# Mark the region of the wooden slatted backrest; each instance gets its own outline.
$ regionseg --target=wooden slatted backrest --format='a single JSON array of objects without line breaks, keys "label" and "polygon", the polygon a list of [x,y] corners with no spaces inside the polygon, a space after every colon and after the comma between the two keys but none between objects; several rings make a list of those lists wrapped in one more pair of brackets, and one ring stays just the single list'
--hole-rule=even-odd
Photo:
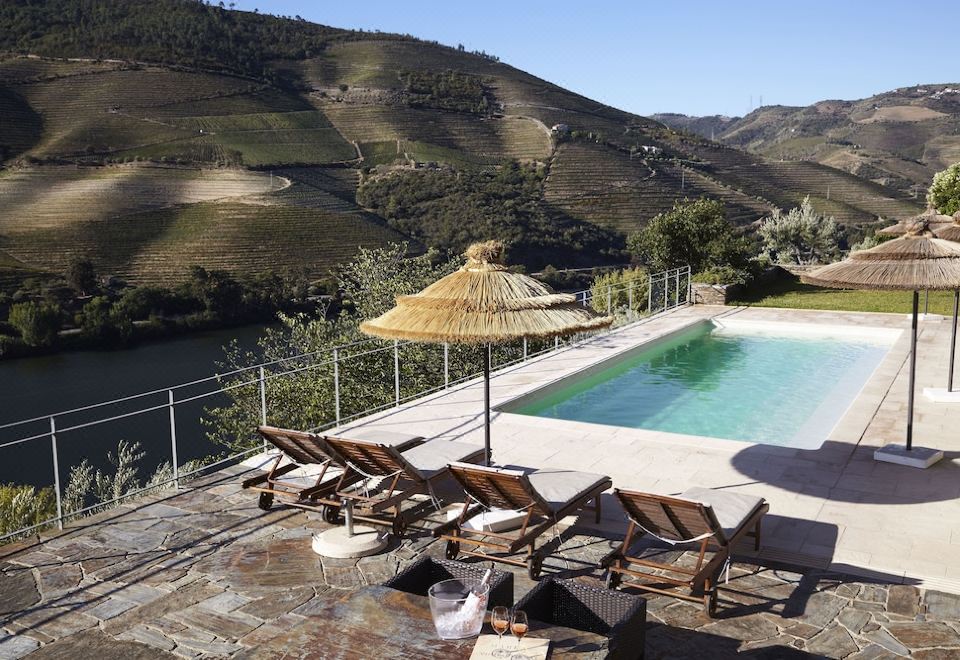
[{"label": "wooden slatted backrest", "polygon": [[375,442],[360,440],[354,440],[327,436],[326,439],[330,446],[349,463],[354,465],[367,475],[382,477],[390,476],[400,472],[404,478],[417,482],[424,481],[423,477],[400,453],[395,447]]},{"label": "wooden slatted backrest", "polygon": [[515,510],[524,509],[533,505],[538,512],[544,515],[550,515],[550,511],[546,504],[535,491],[524,473],[514,470],[486,467],[463,463],[452,463],[449,468],[452,474],[466,492],[485,507]]},{"label": "wooden slatted backrest", "polygon": [[711,533],[716,543],[726,544],[726,539],[711,507],[700,502],[634,491],[615,489],[614,493],[629,516],[645,530],[661,538],[676,541],[690,540]]},{"label": "wooden slatted backrest", "polygon": [[300,465],[311,464],[321,464],[331,460],[338,462],[336,456],[332,455],[331,449],[323,437],[307,432],[268,426],[260,426],[257,430],[262,437],[279,449],[293,461]]}]

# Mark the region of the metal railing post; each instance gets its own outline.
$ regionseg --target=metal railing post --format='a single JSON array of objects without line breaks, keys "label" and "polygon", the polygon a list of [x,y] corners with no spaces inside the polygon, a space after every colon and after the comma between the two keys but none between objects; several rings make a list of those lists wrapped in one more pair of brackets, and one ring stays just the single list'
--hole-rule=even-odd
[{"label": "metal railing post", "polygon": [[56,502],[58,528],[63,530],[63,520],[62,497],[59,469],[58,450],[56,432],[56,426],[54,416],[49,416],[50,428],[54,478],[54,486]]},{"label": "metal railing post", "polygon": [[680,269],[678,268],[675,273],[676,277],[675,286],[675,306],[679,306],[680,302],[680,297],[679,299],[680,291]]},{"label": "metal railing post", "polygon": [[556,336],[555,337],[555,350],[559,348],[559,335],[558,335]]},{"label": "metal railing post", "polygon": [[648,306],[647,310],[649,315],[653,315],[652,304],[652,293],[653,277],[648,274]]},{"label": "metal railing post", "polygon": [[263,366],[259,366],[259,387],[260,393],[261,415],[261,424],[266,426],[267,422],[266,390],[265,387],[266,378],[265,380],[265,371]]},{"label": "metal railing post", "polygon": [[177,445],[176,426],[174,400],[174,393],[172,389],[168,391],[170,430],[172,458],[172,470],[175,490],[180,488],[179,479],[179,470]]},{"label": "metal railing post", "polygon": [[444,387],[449,389],[449,344],[445,341],[443,345],[444,353]]},{"label": "metal railing post", "polygon": [[687,282],[687,303],[693,303],[692,292],[692,273],[691,269],[688,265],[686,268]]},{"label": "metal railing post", "polygon": [[607,314],[610,314],[612,311],[612,285],[608,285],[607,298]]},{"label": "metal railing post", "polygon": [[395,396],[395,402],[398,407],[400,403],[400,382],[399,359],[399,345],[398,340],[394,340],[394,374]]},{"label": "metal railing post", "polygon": [[333,348],[333,355],[334,377],[335,418],[336,422],[339,427],[341,421],[340,398],[340,389],[338,348]]},{"label": "metal railing post", "polygon": [[628,307],[631,312],[633,311],[633,280],[628,281]]},{"label": "metal railing post", "polygon": [[664,304],[663,311],[666,311],[668,304],[668,281],[667,277],[668,277],[667,273],[665,272],[663,277],[664,295],[663,294]]},{"label": "metal railing post", "polygon": [[523,339],[523,360],[526,361],[528,357],[528,341],[526,336],[524,336]]}]

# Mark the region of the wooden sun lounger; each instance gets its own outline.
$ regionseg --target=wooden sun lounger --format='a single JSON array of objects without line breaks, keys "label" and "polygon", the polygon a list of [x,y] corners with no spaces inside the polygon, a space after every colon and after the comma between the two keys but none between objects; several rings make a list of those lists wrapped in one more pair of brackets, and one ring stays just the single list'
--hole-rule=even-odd
[{"label": "wooden sun lounger", "polygon": [[[460,553],[528,568],[531,579],[537,579],[542,568],[543,556],[536,548],[536,540],[565,517],[582,511],[592,499],[597,523],[601,515],[600,494],[612,486],[610,478],[603,475],[557,469],[523,470],[502,469],[459,464],[449,466],[453,475],[468,495],[453,531],[440,536],[447,540],[446,557],[454,560]],[[488,509],[503,509],[523,512],[524,517],[519,530],[503,533],[470,528],[465,525],[470,519]],[[461,550],[461,544],[470,544],[479,548],[488,548],[505,555],[514,555],[526,546],[526,556],[523,560],[501,555],[492,555],[473,550]]]},{"label": "wooden sun lounger", "polygon": [[[630,520],[623,543],[601,563],[608,568],[606,581],[609,588],[617,588],[624,576],[642,580],[628,585],[650,592],[667,595],[694,602],[703,602],[705,612],[711,617],[715,612],[717,601],[717,582],[721,571],[731,556],[732,547],[746,536],[753,536],[755,551],[760,548],[761,520],[770,508],[763,498],[734,492],[693,487],[677,498],[626,490],[615,489],[614,493],[624,508]],[[628,554],[633,541],[646,533],[657,538],[678,545],[699,543],[699,554],[696,566],[691,568],[661,563]],[[673,588],[662,588],[654,585],[672,585],[689,589],[689,594]],[[705,559],[709,549],[713,551],[712,557]],[[637,567],[644,567],[658,572],[644,571]]]},{"label": "wooden sun lounger", "polygon": [[[260,435],[280,451],[266,474],[244,480],[240,486],[260,493],[257,505],[264,510],[270,510],[275,497],[292,506],[321,512],[325,520],[333,524],[339,519],[340,499],[336,495],[337,488],[341,483],[345,463],[327,441],[328,437],[307,432],[261,425],[257,430]],[[378,438],[402,451],[423,443],[422,437],[364,430],[363,434],[371,438]],[[319,465],[316,478],[306,477],[297,482],[281,478],[306,465]],[[285,456],[291,462],[280,465]],[[358,474],[353,483],[361,480]]]},{"label": "wooden sun lounger", "polygon": [[[409,521],[402,512],[402,504],[414,495],[428,494],[435,499],[434,485],[449,476],[449,464],[453,462],[470,462],[483,460],[484,448],[471,444],[435,439],[401,453],[393,446],[378,442],[329,437],[328,441],[332,447],[345,460],[345,468],[336,487],[336,495],[344,501],[349,500],[356,509],[353,518],[375,524],[390,525],[394,534],[402,535]],[[368,494],[360,482],[374,478],[383,480],[373,495]]]}]

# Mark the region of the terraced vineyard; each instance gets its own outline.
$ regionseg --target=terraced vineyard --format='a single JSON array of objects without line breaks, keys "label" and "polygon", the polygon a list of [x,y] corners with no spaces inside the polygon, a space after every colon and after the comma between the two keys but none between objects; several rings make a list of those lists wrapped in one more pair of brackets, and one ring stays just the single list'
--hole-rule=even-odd
[{"label": "terraced vineyard", "polygon": [[[142,210],[231,198],[270,192],[271,182],[269,175],[262,173],[222,169],[204,170],[125,165],[105,167],[48,166],[12,171],[0,176],[0,235],[10,253],[18,257],[16,245],[8,243],[17,237],[41,229],[55,230],[78,224],[125,215]],[[285,184],[282,179],[275,178],[272,185],[277,189]]]},{"label": "terraced vineyard", "polygon": [[770,205],[723,186],[689,169],[682,176],[678,165],[660,161],[645,161],[601,145],[580,141],[562,144],[554,159],[545,187],[545,198],[548,203],[572,217],[628,233],[635,231],[658,213],[669,211],[679,199],[707,196],[722,200],[727,205],[728,219],[739,224],[754,222],[770,211]]},{"label": "terraced vineyard", "polygon": [[784,208],[798,205],[808,194],[815,207],[820,211],[834,215],[838,221],[849,224],[867,224],[875,222],[880,218],[903,218],[918,213],[921,209],[917,202],[906,195],[847,173],[815,163],[799,161],[772,161],[731,148],[689,144],[683,147],[694,156],[703,160],[710,175],[732,187],[759,195]]},{"label": "terraced vineyard", "polygon": [[469,115],[381,105],[354,105],[333,103],[322,106],[325,113],[345,138],[361,143],[382,143],[400,140],[430,145],[466,153],[484,159],[499,161],[546,159],[553,149],[550,137],[537,123],[527,119],[513,117],[493,118],[481,121]]}]

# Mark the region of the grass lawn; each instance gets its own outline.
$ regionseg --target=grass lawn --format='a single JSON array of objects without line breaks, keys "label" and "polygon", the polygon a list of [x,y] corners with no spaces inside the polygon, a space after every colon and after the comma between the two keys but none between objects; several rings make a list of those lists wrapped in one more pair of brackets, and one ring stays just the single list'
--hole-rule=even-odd
[{"label": "grass lawn", "polygon": [[[827,289],[802,283],[799,279],[794,277],[767,284],[750,287],[730,304],[764,307],[808,309],[815,310],[911,313],[911,293],[904,291],[864,291]],[[949,316],[953,314],[953,292],[937,291],[929,293],[929,312]],[[920,312],[924,307],[924,293],[920,294]]]}]

